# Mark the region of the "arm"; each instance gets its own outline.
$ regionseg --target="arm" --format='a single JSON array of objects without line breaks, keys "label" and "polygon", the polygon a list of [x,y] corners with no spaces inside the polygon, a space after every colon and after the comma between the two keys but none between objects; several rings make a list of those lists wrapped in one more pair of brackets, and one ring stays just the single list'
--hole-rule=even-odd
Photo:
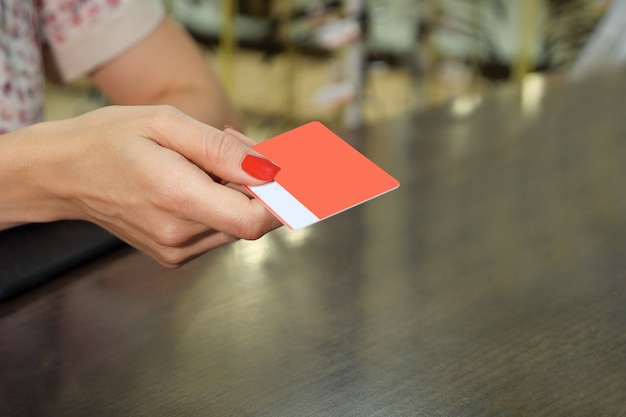
[{"label": "arm", "polygon": [[169,106],[109,106],[72,119],[37,124],[2,136],[0,145],[0,230],[28,222],[43,222],[64,219],[80,219],[96,223],[152,257],[164,266],[175,267],[211,249],[237,239],[256,239],[281,224],[260,203],[228,185],[213,180],[212,175],[234,184],[262,184],[278,171],[276,167],[264,158],[261,172],[242,169],[243,160],[253,151],[248,147],[252,140],[234,132],[230,134],[206,125]]},{"label": "arm", "polygon": [[[0,148],[0,230],[30,222],[44,222],[65,219],[79,219],[94,222],[151,256],[164,266],[175,267],[206,251],[239,238],[256,239],[281,224],[258,202],[230,184],[260,184],[270,179],[267,174],[275,175],[277,168],[266,159],[262,175],[242,169],[243,160],[251,153],[252,140],[232,131],[223,132],[208,125],[238,124],[238,119],[224,92],[191,39],[169,19],[165,19],[151,35],[93,72],[93,79],[113,102],[132,106],[102,108],[73,119],[37,124],[3,135]],[[168,106],[140,106],[138,105],[168,103],[194,117]],[[213,181],[214,177],[221,178],[225,183]]]},{"label": "arm", "polygon": [[170,18],[166,17],[150,35],[128,50],[94,71],[91,75],[94,82],[113,103],[125,105],[167,104],[172,105],[195,118],[203,122],[221,129],[226,124],[241,127],[241,121],[215,74],[193,39]]}]

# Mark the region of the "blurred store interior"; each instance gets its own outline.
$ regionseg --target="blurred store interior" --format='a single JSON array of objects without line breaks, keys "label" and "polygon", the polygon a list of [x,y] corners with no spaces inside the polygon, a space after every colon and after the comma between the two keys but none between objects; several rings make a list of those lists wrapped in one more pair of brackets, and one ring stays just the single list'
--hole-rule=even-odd
[{"label": "blurred store interior", "polygon": [[[311,120],[319,120],[332,127],[353,127],[440,105],[448,100],[478,93],[519,81],[530,74],[557,74],[567,71],[607,7],[607,0],[244,0],[164,0],[167,9],[197,40],[245,117],[248,134],[259,141]],[[46,109],[48,119],[71,117],[106,104],[86,78],[67,85],[49,84]]]}]

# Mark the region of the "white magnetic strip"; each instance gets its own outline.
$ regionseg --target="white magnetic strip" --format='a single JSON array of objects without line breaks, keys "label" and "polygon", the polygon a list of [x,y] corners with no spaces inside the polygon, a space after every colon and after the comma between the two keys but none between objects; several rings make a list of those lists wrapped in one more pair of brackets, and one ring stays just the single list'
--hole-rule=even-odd
[{"label": "white magnetic strip", "polygon": [[249,191],[253,194],[289,228],[295,230],[308,226],[321,220],[316,216],[290,193],[275,181],[257,186],[248,186]]}]

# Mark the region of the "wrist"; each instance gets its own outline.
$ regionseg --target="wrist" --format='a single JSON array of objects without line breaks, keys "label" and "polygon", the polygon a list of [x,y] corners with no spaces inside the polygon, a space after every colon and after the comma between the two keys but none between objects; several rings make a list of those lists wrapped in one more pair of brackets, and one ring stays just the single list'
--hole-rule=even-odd
[{"label": "wrist", "polygon": [[0,205],[0,230],[26,223],[39,222],[44,222],[77,217],[72,211],[63,191],[63,182],[58,168],[64,164],[64,159],[69,158],[62,142],[49,133],[55,129],[55,125],[62,122],[44,122],[0,136]]}]

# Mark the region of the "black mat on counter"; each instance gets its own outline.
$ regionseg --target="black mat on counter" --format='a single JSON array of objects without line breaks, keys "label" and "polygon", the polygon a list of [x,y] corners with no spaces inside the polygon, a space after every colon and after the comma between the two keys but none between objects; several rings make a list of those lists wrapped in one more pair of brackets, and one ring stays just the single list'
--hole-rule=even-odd
[{"label": "black mat on counter", "polygon": [[122,241],[103,229],[91,223],[80,221],[60,221],[58,222],[25,225],[0,232],[0,301],[5,301],[49,281],[57,276],[99,256],[123,245]]}]

